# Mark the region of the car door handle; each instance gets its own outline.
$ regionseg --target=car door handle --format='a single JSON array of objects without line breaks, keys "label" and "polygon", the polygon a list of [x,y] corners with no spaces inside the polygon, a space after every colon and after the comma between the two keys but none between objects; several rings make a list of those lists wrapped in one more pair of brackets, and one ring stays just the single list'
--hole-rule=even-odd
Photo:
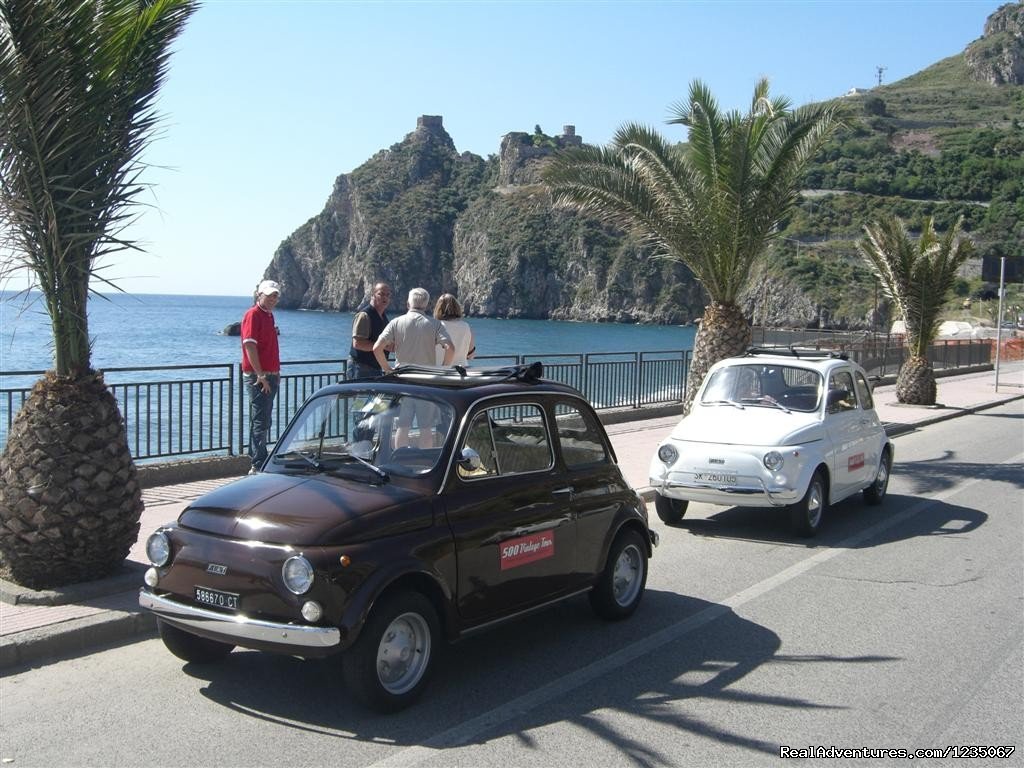
[{"label": "car door handle", "polygon": [[511,532],[513,537],[519,537],[557,528],[564,524],[573,522],[569,516],[565,516],[529,526],[518,527]]},{"label": "car door handle", "polygon": [[568,494],[571,498],[574,491],[574,487],[565,487],[552,490],[552,495],[564,495]]}]

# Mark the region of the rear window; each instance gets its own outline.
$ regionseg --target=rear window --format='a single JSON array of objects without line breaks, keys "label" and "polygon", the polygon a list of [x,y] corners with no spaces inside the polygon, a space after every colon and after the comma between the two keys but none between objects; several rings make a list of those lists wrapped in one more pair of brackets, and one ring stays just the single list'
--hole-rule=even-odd
[{"label": "rear window", "polygon": [[563,459],[567,467],[571,468],[609,462],[609,458],[601,438],[600,428],[591,414],[567,403],[560,403],[555,406],[555,419]]},{"label": "rear window", "polygon": [[869,410],[874,408],[873,399],[870,385],[862,374],[858,371],[855,375],[857,392],[861,402],[862,408]]}]

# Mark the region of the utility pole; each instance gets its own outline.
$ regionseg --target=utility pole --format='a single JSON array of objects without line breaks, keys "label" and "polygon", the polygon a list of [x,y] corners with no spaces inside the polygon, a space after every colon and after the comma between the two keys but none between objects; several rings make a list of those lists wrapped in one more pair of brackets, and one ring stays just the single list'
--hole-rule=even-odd
[{"label": "utility pole", "polygon": [[1000,262],[1000,273],[998,310],[996,322],[997,327],[996,340],[995,381],[995,392],[999,393],[1000,364],[1001,360],[1003,306],[1005,291],[1005,267],[1006,257],[1001,255]]},{"label": "utility pole", "polygon": [[887,68],[886,66],[878,65],[876,66],[877,78],[877,85],[881,87],[882,81],[882,77],[884,72]]}]

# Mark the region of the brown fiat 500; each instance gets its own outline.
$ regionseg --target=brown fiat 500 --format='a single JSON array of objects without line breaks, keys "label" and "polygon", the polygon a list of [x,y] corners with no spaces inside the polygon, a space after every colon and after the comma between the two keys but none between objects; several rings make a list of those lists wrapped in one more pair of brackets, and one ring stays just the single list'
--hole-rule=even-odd
[{"label": "brown fiat 500", "polygon": [[656,534],[649,530],[644,502],[624,481],[604,430],[587,401],[573,388],[540,379],[540,364],[528,367],[478,371],[404,367],[386,377],[327,386],[310,397],[281,436],[261,473],[243,478],[195,500],[175,522],[161,527],[146,543],[151,563],[139,603],[157,615],[161,638],[172,653],[189,662],[217,662],[238,646],[312,658],[340,653],[342,674],[352,693],[374,708],[390,712],[411,704],[428,681],[438,643],[584,591],[596,612],[608,620],[631,616],[641,600]]}]

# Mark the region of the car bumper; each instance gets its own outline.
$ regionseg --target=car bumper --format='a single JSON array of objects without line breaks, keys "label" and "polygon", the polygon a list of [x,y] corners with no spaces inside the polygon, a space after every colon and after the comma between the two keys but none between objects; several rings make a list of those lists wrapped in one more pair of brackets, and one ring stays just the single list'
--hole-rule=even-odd
[{"label": "car bumper", "polygon": [[738,477],[736,485],[721,485],[698,482],[686,477],[691,473],[670,473],[663,478],[651,477],[651,483],[663,497],[728,506],[777,507],[787,506],[794,503],[802,497],[802,492],[796,488],[778,485],[769,485],[760,477]]},{"label": "car bumper", "polygon": [[324,655],[337,649],[341,641],[340,630],[334,627],[321,627],[262,621],[249,618],[243,615],[232,615],[193,606],[141,589],[138,601],[141,607],[151,611],[163,620],[186,631],[193,630],[199,635],[231,642],[246,647],[265,648],[298,655]]}]

